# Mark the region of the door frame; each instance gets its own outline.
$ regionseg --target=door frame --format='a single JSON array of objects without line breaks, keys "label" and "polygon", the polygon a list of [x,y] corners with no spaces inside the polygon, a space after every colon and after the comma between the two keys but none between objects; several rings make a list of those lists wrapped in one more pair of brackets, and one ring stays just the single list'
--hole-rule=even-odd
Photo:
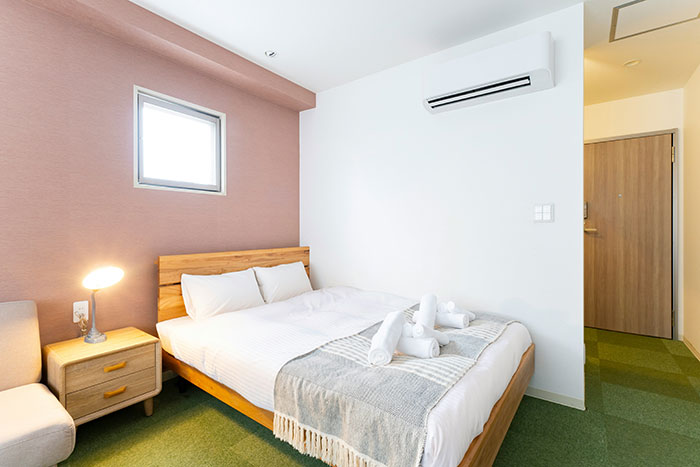
[{"label": "door frame", "polygon": [[607,142],[661,135],[668,134],[672,134],[672,146],[675,152],[675,156],[672,166],[672,210],[671,214],[672,222],[672,339],[679,340],[679,313],[678,309],[679,301],[679,217],[680,213],[679,206],[679,160],[680,156],[679,145],[679,132],[678,128],[669,129],[656,131],[623,135],[596,139],[584,140],[584,144]]}]

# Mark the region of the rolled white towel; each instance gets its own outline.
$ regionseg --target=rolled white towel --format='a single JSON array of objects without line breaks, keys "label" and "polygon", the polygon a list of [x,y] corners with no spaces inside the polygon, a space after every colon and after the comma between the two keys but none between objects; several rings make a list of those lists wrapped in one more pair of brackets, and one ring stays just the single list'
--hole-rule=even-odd
[{"label": "rolled white towel", "polygon": [[403,326],[402,333],[402,337],[413,337],[413,325],[410,323],[404,323]]},{"label": "rolled white towel", "polygon": [[368,356],[368,360],[371,365],[381,366],[390,363],[394,352],[403,331],[403,325],[405,322],[403,311],[397,311],[388,314],[371,340],[371,344]]},{"label": "rolled white towel", "polygon": [[449,336],[442,332],[436,330],[432,328],[429,328],[421,324],[415,324],[413,327],[413,336],[417,338],[435,338],[440,345],[447,345],[449,342]]},{"label": "rolled white towel", "polygon": [[470,321],[476,319],[476,315],[472,312],[467,310],[464,310],[456,306],[456,305],[452,300],[447,302],[441,302],[437,307],[438,312],[466,314],[469,318]]},{"label": "rolled white towel", "polygon": [[469,316],[462,313],[458,313],[438,312],[436,315],[436,324],[439,326],[451,327],[456,328],[465,328],[469,326]]},{"label": "rolled white towel", "polygon": [[440,351],[438,341],[434,338],[424,338],[402,337],[400,338],[396,350],[404,354],[420,358],[433,358],[439,356]]},{"label": "rolled white towel", "polygon": [[437,297],[433,294],[425,294],[421,299],[419,309],[413,314],[413,321],[429,328],[434,328],[435,322],[435,317],[437,310]]}]

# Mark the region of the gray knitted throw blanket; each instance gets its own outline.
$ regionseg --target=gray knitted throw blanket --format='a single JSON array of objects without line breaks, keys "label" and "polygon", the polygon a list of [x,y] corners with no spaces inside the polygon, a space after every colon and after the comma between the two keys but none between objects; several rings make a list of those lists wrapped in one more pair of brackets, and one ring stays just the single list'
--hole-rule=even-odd
[{"label": "gray knitted throw blanket", "polygon": [[[426,360],[397,354],[389,365],[378,367],[369,366],[367,359],[371,339],[381,322],[360,333],[330,342],[309,353],[292,360],[283,366],[276,379],[274,395],[274,433],[276,437],[289,443],[299,451],[338,467],[403,467],[420,465],[426,439],[428,414],[443,396],[476,362],[485,348],[500,336],[511,321],[492,315],[480,314],[466,329],[438,328],[450,336],[450,343],[442,347],[439,357]],[[407,318],[411,318],[417,305],[405,311]]]}]

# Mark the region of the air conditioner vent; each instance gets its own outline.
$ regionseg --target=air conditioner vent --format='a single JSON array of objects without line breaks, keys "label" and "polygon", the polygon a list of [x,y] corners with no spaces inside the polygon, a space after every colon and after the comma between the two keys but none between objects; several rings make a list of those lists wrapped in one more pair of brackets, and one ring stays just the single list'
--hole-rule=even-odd
[{"label": "air conditioner vent", "polygon": [[434,65],[426,73],[424,85],[424,105],[431,113],[435,113],[478,104],[546,89],[554,86],[553,44],[550,32],[542,32],[502,45],[443,63]]},{"label": "air conditioner vent", "polygon": [[513,90],[532,85],[530,76],[525,76],[487,85],[467,90],[463,90],[458,92],[427,100],[428,105],[434,109],[439,107],[485,96]]}]

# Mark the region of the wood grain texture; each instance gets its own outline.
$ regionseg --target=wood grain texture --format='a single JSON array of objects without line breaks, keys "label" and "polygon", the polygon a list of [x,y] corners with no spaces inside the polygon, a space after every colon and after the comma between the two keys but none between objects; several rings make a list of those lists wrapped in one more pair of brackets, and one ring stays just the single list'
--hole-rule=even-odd
[{"label": "wood grain texture", "polygon": [[501,445],[534,372],[534,353],[535,347],[533,343],[522,356],[519,366],[501,397],[494,406],[481,434],[473,440],[459,467],[491,466],[495,460]]},{"label": "wood grain texture", "polygon": [[97,344],[93,344],[85,343],[82,337],[45,345],[43,349],[45,359],[45,363],[62,365],[73,364],[118,352],[145,345],[158,343],[159,339],[134,327],[127,327],[127,328],[104,332],[107,338],[104,342]]},{"label": "wood grain texture", "polygon": [[584,241],[585,326],[667,338],[672,337],[672,135],[665,135],[619,140],[585,145],[584,158],[584,197],[588,204],[588,217],[584,228],[597,230],[585,232]]},{"label": "wood grain texture", "polygon": [[273,413],[267,410],[258,407],[248,401],[242,396],[235,391],[224,385],[214,380],[187,364],[177,359],[168,353],[163,351],[162,357],[164,368],[171,370],[183,378],[250,418],[271,430],[273,429]]},{"label": "wood grain texture", "polygon": [[168,285],[180,283],[180,278],[182,274],[206,275],[219,274],[244,270],[256,266],[261,267],[276,266],[276,265],[301,261],[305,266],[309,266],[309,247],[292,247],[286,248],[264,249],[194,254],[159,256],[158,261],[158,273],[159,285]]},{"label": "wood grain texture", "polygon": [[[44,367],[46,369],[47,385],[73,417],[76,426],[116,410],[153,397],[160,392],[162,384],[162,366],[160,340],[135,328],[126,328],[106,332],[107,340],[97,344],[87,344],[80,338],[46,345],[43,349]],[[105,399],[104,393],[112,391],[120,392]],[[126,386],[123,392],[119,391],[122,386]]]},{"label": "wood grain texture", "polygon": [[75,420],[89,414],[112,406],[124,401],[135,398],[146,393],[152,393],[156,387],[156,377],[154,371],[150,368],[133,373],[99,384],[66,394],[66,409]]},{"label": "wood grain texture", "polygon": [[186,312],[179,283],[182,274],[208,275],[239,271],[254,267],[268,267],[301,261],[309,274],[309,247],[291,247],[287,248],[236,251],[182,255],[160,256],[158,262],[159,289],[158,294],[158,322],[179,317],[186,316]]},{"label": "wood grain texture", "polygon": [[76,426],[82,424],[136,403],[143,401],[146,416],[152,415],[154,407],[150,406],[150,414],[147,401],[160,393],[162,386],[162,362],[160,356],[161,352],[160,343],[157,343],[155,350],[158,355],[156,359],[156,365],[153,369],[155,376],[156,385],[154,390],[141,394],[123,401],[88,414],[80,418],[74,420]]},{"label": "wood grain texture", "polygon": [[[490,466],[495,459],[503,440],[531,378],[534,372],[534,344],[531,344],[522,357],[519,365],[504,393],[494,406],[481,434],[473,440],[459,467],[473,467]],[[171,370],[177,374],[238,411],[269,429],[273,429],[273,413],[258,407],[248,401],[235,391],[203,374],[198,370],[177,359],[163,350],[163,362],[164,368]]]},{"label": "wood grain texture", "polygon": [[155,366],[155,343],[141,346],[72,364],[66,366],[66,392],[68,393],[82,389],[92,385],[112,380],[128,374]]},{"label": "wood grain texture", "polygon": [[179,317],[186,316],[186,309],[184,303],[180,284],[174,284],[176,285],[160,286],[158,290],[158,322],[174,319]]}]

